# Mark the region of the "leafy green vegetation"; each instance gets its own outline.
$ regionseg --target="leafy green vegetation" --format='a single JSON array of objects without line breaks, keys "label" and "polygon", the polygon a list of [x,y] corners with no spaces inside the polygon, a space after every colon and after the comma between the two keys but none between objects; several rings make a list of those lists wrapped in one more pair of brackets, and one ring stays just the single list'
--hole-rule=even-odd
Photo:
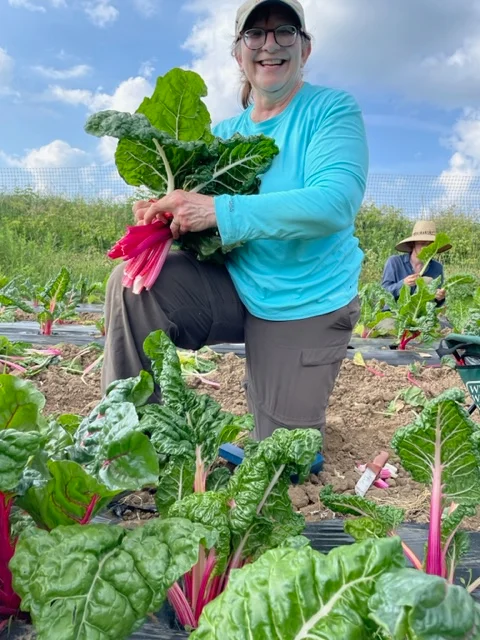
[{"label": "leafy green vegetation", "polygon": [[[28,277],[38,284],[43,284],[57,274],[63,265],[68,267],[74,281],[83,277],[89,282],[102,282],[112,269],[114,263],[105,255],[132,221],[132,202],[87,201],[40,194],[29,189],[10,194],[0,193],[0,276],[9,279],[17,275]],[[394,208],[379,208],[372,204],[363,206],[356,219],[356,234],[365,255],[361,282],[380,282],[386,259],[395,252],[394,245],[411,232],[412,220]],[[468,272],[480,275],[480,222],[458,212],[444,211],[434,215],[438,230],[447,231],[454,249],[439,256],[448,275]]]}]

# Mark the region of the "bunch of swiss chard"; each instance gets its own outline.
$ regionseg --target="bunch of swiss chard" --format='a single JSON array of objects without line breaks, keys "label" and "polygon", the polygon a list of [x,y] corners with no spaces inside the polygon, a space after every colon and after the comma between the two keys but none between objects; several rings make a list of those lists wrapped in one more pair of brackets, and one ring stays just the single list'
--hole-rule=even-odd
[{"label": "bunch of swiss chard", "polygon": [[[405,554],[415,568],[453,583],[456,567],[460,559],[468,550],[468,536],[459,529],[465,517],[475,515],[480,499],[480,429],[463,407],[465,400],[463,392],[458,389],[451,389],[426,403],[421,413],[412,424],[398,430],[392,441],[392,447],[399,457],[403,467],[409,472],[415,481],[428,485],[431,490],[429,530],[425,559],[421,561],[406,544],[402,543]],[[345,530],[357,540],[394,535],[404,516],[403,510],[388,506],[379,506],[370,500],[357,496],[335,494],[329,486],[320,493],[321,501],[333,511],[359,517],[345,521]],[[480,580],[469,585],[468,590],[472,591],[480,586]]]},{"label": "bunch of swiss chard", "polygon": [[[262,135],[246,137],[237,134],[226,141],[214,136],[210,129],[211,119],[203,99],[207,92],[204,80],[194,72],[176,68],[158,78],[153,96],[145,98],[135,114],[109,110],[96,113],[89,118],[85,126],[86,132],[96,136],[111,136],[119,139],[115,157],[116,165],[120,175],[128,184],[146,188],[153,198],[160,198],[178,189],[207,195],[232,194],[253,194],[258,192],[261,174],[267,171],[278,151],[273,140]],[[116,244],[108,255],[113,258],[121,258],[126,261],[124,283],[135,292],[151,288],[159,274],[172,243],[169,227],[158,221],[149,225],[128,228],[127,235]],[[198,259],[223,260],[224,254],[234,248],[222,245],[218,230],[210,229],[196,233],[187,233],[177,242],[180,247],[194,253]]]}]

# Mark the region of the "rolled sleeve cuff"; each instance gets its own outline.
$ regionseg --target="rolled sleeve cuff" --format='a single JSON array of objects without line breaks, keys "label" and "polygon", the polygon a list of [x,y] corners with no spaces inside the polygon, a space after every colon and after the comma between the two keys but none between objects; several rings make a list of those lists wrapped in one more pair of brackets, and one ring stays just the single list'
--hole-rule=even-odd
[{"label": "rolled sleeve cuff", "polygon": [[214,196],[214,205],[217,225],[223,245],[229,245],[234,244],[239,241],[238,235],[238,231],[235,227],[234,222],[235,218],[234,214],[235,204],[234,197],[229,195]]}]

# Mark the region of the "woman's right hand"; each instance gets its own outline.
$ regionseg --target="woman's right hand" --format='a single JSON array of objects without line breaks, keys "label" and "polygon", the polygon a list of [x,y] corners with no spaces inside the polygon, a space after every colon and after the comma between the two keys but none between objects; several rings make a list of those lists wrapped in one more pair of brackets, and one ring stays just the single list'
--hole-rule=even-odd
[{"label": "woman's right hand", "polygon": [[141,200],[134,203],[132,208],[135,219],[136,225],[141,225],[145,224],[144,221],[144,217],[146,212],[151,205],[152,201],[151,200],[147,201]]},{"label": "woman's right hand", "polygon": [[416,280],[418,279],[419,275],[420,274],[412,274],[408,276],[403,281],[405,285],[410,286],[410,287],[415,286]]}]

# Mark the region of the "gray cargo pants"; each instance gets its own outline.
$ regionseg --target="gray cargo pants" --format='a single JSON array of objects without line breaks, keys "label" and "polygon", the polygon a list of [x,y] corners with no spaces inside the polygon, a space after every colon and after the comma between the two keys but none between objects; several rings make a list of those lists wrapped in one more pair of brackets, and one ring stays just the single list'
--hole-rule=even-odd
[{"label": "gray cargo pants", "polygon": [[116,267],[108,283],[105,308],[106,324],[105,358],[102,374],[102,392],[113,380],[136,376],[141,369],[150,369],[150,364],[143,352],[142,343],[152,330],[163,329],[177,347],[196,350],[205,345],[246,342],[246,388],[248,405],[255,418],[255,437],[263,440],[279,427],[296,428],[303,427],[324,428],[326,407],[359,314],[358,298],[334,312],[301,320],[285,321],[268,321],[257,318],[248,313],[240,300],[226,268],[218,265],[198,261],[186,252],[171,252],[153,289],[138,296],[122,286],[123,264]]}]

